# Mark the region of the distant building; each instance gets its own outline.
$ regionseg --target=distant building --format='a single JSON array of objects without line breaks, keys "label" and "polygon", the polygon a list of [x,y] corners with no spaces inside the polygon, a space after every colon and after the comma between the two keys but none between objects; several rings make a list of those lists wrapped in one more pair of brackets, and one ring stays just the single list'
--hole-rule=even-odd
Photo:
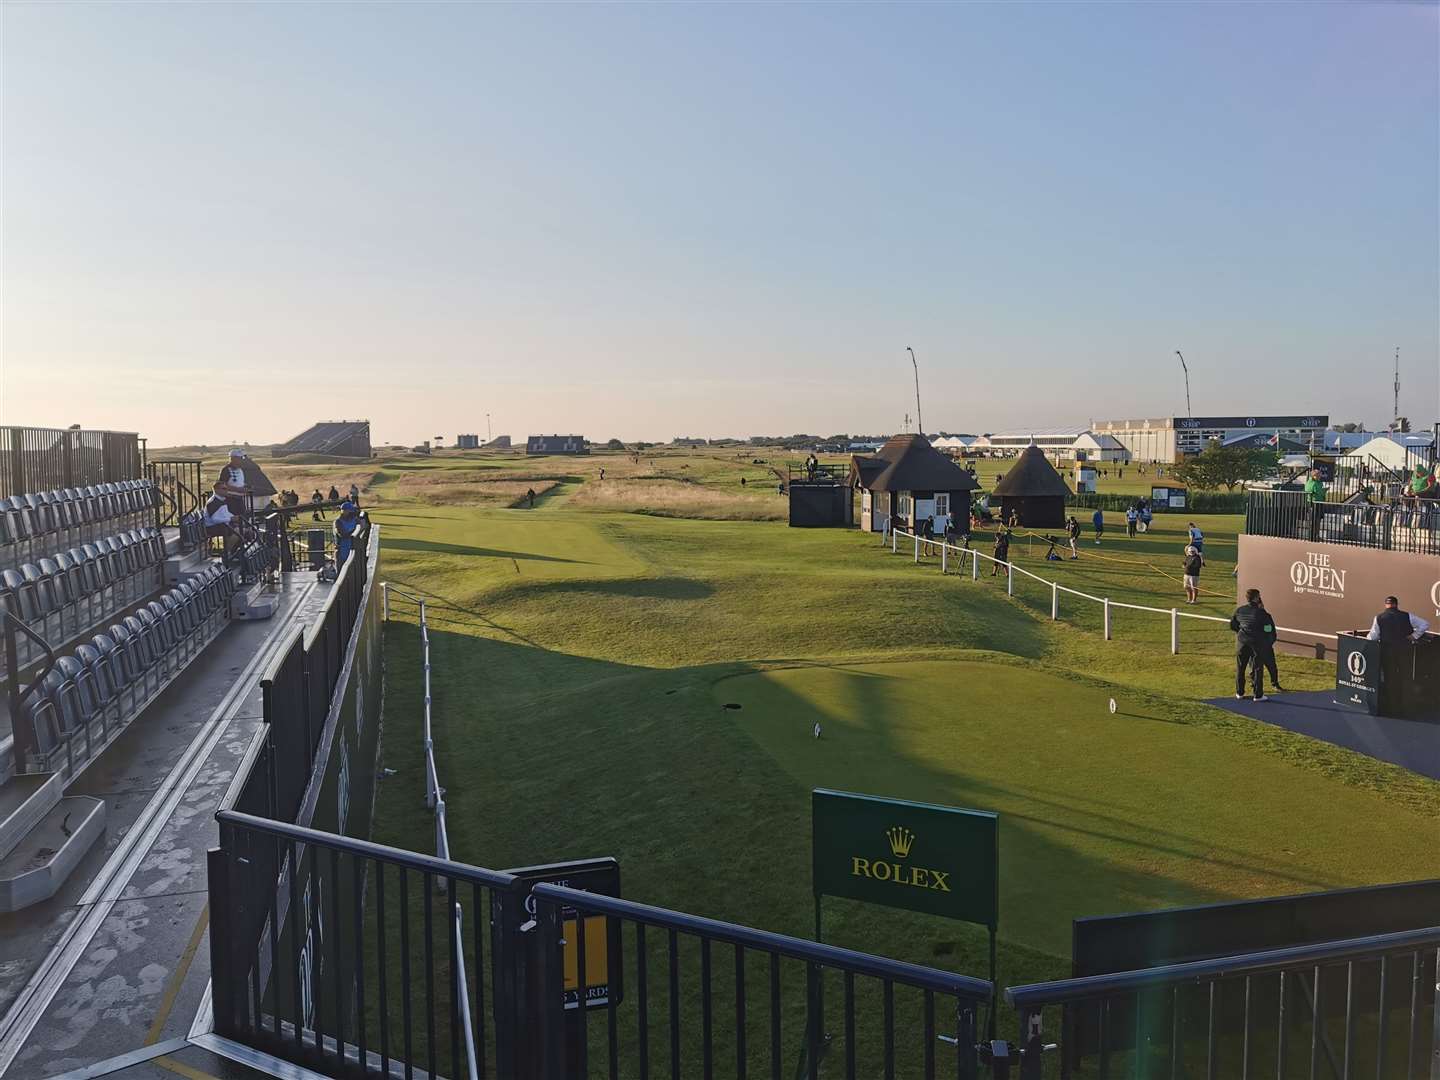
[{"label": "distant building", "polygon": [[510,436],[506,435],[502,435],[494,438],[485,444],[485,449],[500,449],[507,450],[512,448],[512,441]]},{"label": "distant building", "polygon": [[474,449],[478,449],[480,445],[478,435],[474,434],[461,434],[456,436],[456,447],[461,450]]},{"label": "distant building", "polygon": [[998,509],[1001,521],[1008,521],[1012,512],[1017,513],[1022,528],[1059,528],[1065,523],[1065,503],[1071,492],[1064,480],[1047,459],[1044,452],[1037,444],[1026,448],[1007,471],[991,493],[990,503],[992,511]]},{"label": "distant building", "polygon": [[1367,441],[1345,453],[1342,458],[1348,463],[1368,464],[1376,463],[1396,472],[1408,472],[1420,458],[1413,451],[1427,449],[1432,441],[1431,433],[1372,433]]},{"label": "distant building", "polygon": [[368,460],[371,456],[370,426],[368,421],[319,422],[290,440],[274,448],[272,456],[281,457],[296,454],[312,454],[331,457],[342,457]]},{"label": "distant building", "polygon": [[1219,440],[1222,444],[1236,436],[1262,434],[1269,436],[1279,435],[1307,447],[1322,448],[1328,435],[1329,417],[1322,414],[1299,414],[1279,416],[1249,416],[1169,417],[1146,419],[1105,420],[1094,423],[1091,429],[1094,433],[1111,435],[1126,447],[1133,461],[1174,463],[1202,452],[1211,441]]},{"label": "distant building", "polygon": [[933,447],[922,434],[900,434],[889,439],[875,455],[855,455],[851,460],[850,485],[862,489],[861,529],[880,533],[889,525],[912,531],[918,523],[934,518],[936,534],[942,533],[952,516],[968,532],[971,494],[979,485],[971,475]]},{"label": "distant building", "polygon": [[526,451],[527,455],[584,455],[589,453],[588,445],[583,435],[533,435],[528,437]]},{"label": "distant building", "polygon": [[672,441],[672,446],[690,448],[704,447],[708,446],[708,440],[703,438],[677,437]]},{"label": "distant building", "polygon": [[1088,431],[1081,434],[1072,444],[1069,452],[1060,456],[1078,459],[1079,452],[1083,452],[1087,462],[1112,462],[1123,463],[1130,460],[1130,453],[1115,437],[1105,434],[1098,434]]},{"label": "distant building", "polygon": [[1043,451],[1056,456],[1069,456],[1073,445],[1078,438],[1087,433],[1088,429],[1075,427],[1015,429],[992,433],[976,438],[971,445],[976,449],[987,449],[996,454],[1017,454],[1032,445],[1037,446]]},{"label": "distant building", "polygon": [[976,440],[976,436],[967,434],[942,435],[930,441],[937,450],[952,452],[962,452],[970,449]]}]

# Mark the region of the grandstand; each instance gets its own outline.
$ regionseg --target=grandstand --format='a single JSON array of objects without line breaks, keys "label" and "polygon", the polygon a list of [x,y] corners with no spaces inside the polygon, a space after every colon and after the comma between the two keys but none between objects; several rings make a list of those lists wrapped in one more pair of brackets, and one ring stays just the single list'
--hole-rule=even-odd
[{"label": "grandstand", "polygon": [[370,440],[370,426],[367,420],[350,421],[349,420],[318,422],[287,442],[277,445],[272,452],[273,456],[280,457],[302,454],[308,454],[334,458],[369,459],[372,452]]}]

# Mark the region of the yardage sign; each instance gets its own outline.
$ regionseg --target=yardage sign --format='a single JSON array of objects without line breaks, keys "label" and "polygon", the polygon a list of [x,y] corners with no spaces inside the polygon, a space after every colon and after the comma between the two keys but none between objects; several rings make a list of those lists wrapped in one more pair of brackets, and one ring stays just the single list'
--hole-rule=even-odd
[{"label": "yardage sign", "polygon": [[[602,915],[585,915],[585,988],[579,986],[578,972],[579,934],[576,909],[565,907],[561,913],[563,991],[564,1009],[578,1009],[583,998],[586,1008],[603,1007],[623,1001],[620,924]],[[543,882],[614,897],[620,896],[620,875],[618,861],[613,858],[600,858],[511,869],[506,871],[530,885]],[[535,898],[527,892],[523,901],[527,917],[535,917]]]},{"label": "yardage sign", "polygon": [[848,898],[976,923],[995,931],[998,923],[998,816],[991,813],[819,789],[812,791],[812,878],[815,895]]}]

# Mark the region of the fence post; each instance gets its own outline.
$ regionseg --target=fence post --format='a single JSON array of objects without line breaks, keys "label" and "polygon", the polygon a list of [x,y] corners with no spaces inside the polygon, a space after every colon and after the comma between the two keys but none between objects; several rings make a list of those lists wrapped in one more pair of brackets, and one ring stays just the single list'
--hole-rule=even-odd
[{"label": "fence post", "polygon": [[1007,572],[1007,595],[1013,596],[1013,564],[1006,562]]},{"label": "fence post", "polygon": [[1103,620],[1104,640],[1112,640],[1111,604],[1108,596],[1104,601]]},{"label": "fence post", "polygon": [[1059,612],[1059,594],[1058,583],[1052,583],[1052,621],[1058,620]]},{"label": "fence post", "polygon": [[978,553],[971,551],[972,573],[972,580],[977,581],[979,580],[979,572]]},{"label": "fence post", "polygon": [[1179,653],[1179,614],[1177,609],[1172,608],[1170,613],[1171,615],[1171,651],[1172,655]]},{"label": "fence post", "polygon": [[912,538],[914,542],[914,562],[918,563],[920,559],[920,539],[916,533]]},{"label": "fence post", "polygon": [[892,524],[891,531],[891,546],[892,554],[897,553],[898,536]]},{"label": "fence post", "polygon": [[943,576],[947,571],[947,565],[948,545],[942,542],[941,547],[941,571]]},{"label": "fence post", "polygon": [[382,621],[388,622],[389,616],[389,605],[388,582],[381,582],[382,594]]}]

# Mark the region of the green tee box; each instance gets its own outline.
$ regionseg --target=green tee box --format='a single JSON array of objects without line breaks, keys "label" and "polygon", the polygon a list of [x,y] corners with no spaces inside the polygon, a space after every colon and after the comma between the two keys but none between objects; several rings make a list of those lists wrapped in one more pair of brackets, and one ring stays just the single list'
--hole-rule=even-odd
[{"label": "green tee box", "polygon": [[998,922],[998,819],[997,814],[816,788],[812,793],[812,879],[816,899],[823,895],[853,899],[971,922],[996,930]]}]

